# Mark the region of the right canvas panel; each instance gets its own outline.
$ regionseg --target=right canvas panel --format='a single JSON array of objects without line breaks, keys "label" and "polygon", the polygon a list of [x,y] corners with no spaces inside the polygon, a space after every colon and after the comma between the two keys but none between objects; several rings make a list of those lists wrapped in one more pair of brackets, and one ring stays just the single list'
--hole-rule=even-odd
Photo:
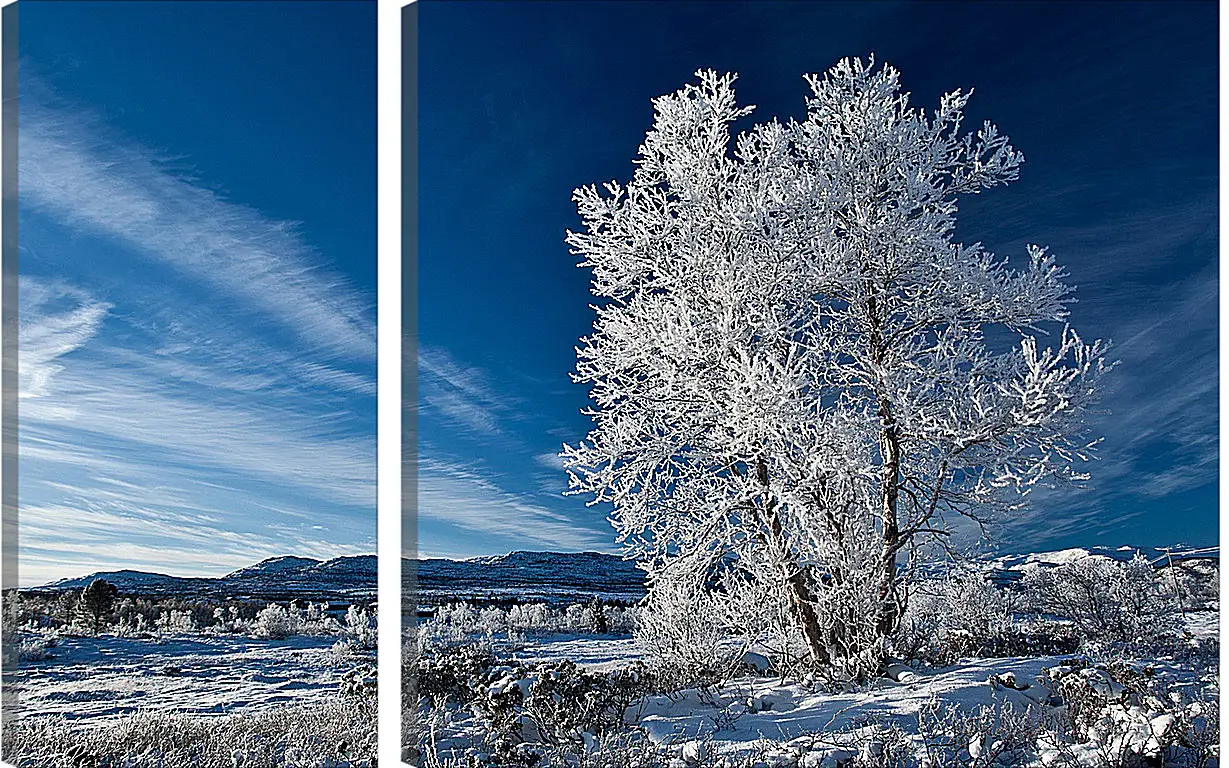
[{"label": "right canvas panel", "polygon": [[407,431],[407,559],[405,756],[424,765],[1079,765],[1096,758],[1202,764],[1218,750],[1218,128],[1216,6],[1210,3],[942,3],[473,2],[422,0],[412,41],[415,221],[407,233],[407,269],[414,273],[413,429]]}]

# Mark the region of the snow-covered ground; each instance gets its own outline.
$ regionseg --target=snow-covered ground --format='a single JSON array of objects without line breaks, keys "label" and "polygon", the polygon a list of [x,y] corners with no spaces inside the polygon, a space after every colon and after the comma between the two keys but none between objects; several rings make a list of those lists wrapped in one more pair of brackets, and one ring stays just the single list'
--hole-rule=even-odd
[{"label": "snow-covered ground", "polygon": [[1218,610],[1197,611],[1187,612],[1185,616],[1185,627],[1195,638],[1208,639],[1218,638],[1220,629],[1220,615]]},{"label": "snow-covered ground", "polygon": [[[1188,611],[1185,617],[1187,639],[1141,659],[1107,656],[1096,662],[1085,653],[1001,658],[966,658],[944,667],[897,668],[892,674],[851,692],[837,692],[774,676],[741,676],[713,686],[645,696],[624,713],[624,722],[644,734],[655,748],[677,758],[671,765],[749,765],[812,766],[835,765],[856,753],[866,726],[873,724],[872,730],[895,727],[914,736],[950,713],[995,719],[1007,713],[1039,723],[1028,748],[1002,765],[1100,765],[1104,754],[1123,749],[1156,754],[1149,739],[1169,727],[1174,715],[1152,713],[1113,697],[1123,687],[1095,667],[1108,661],[1122,662],[1161,684],[1174,702],[1196,702],[1218,697],[1218,670],[1182,650],[1183,642],[1194,648],[1198,640],[1218,637],[1218,610]],[[611,674],[648,659],[633,637],[560,633],[510,642],[488,636],[496,657],[493,690],[511,689],[499,674],[530,677],[511,681],[524,692],[531,685],[534,665],[569,661],[591,672]],[[1047,729],[1062,720],[1068,703],[1061,698],[1059,681],[1070,675],[1110,690],[1104,715],[1125,724],[1113,749],[1102,743],[1047,741]],[[462,705],[435,744],[447,765],[463,765],[484,755],[483,727]],[[1176,705],[1175,711],[1199,712],[1200,703]],[[963,759],[978,764],[966,749]]]},{"label": "snow-covered ground", "polygon": [[531,641],[508,652],[508,657],[527,662],[548,662],[568,660],[593,671],[609,672],[644,658],[644,653],[633,638],[618,636],[588,636],[560,635],[553,638]]},{"label": "snow-covered ground", "polygon": [[[800,685],[784,684],[777,678],[743,678],[725,684],[716,695],[692,689],[677,695],[650,697],[635,717],[655,743],[676,743],[710,737],[729,746],[748,745],[762,738],[785,742],[805,734],[844,729],[857,722],[898,720],[907,725],[933,696],[947,705],[971,709],[981,706],[1010,704],[1021,709],[1042,704],[1049,693],[1038,681],[1044,668],[1057,665],[1069,657],[970,659],[948,669],[914,673],[904,683],[881,679],[867,690],[845,694],[816,692]],[[1010,674],[1030,687],[1023,691],[990,684],[989,677]],[[728,716],[733,708],[740,713],[735,721]]]},{"label": "snow-covered ground", "polygon": [[[939,696],[945,703],[973,708],[982,705],[1011,703],[1022,709],[1045,700],[1047,691],[1035,683],[1045,667],[1055,666],[1071,656],[1049,656],[1036,658],[973,659],[940,671],[910,671],[900,683],[885,678],[875,682],[869,690],[843,694],[819,693],[797,684],[784,684],[778,677],[740,678],[723,685],[717,692],[692,690],[666,696],[650,696],[643,705],[628,714],[658,743],[710,737],[731,744],[748,744],[762,738],[787,741],[804,733],[837,729],[872,718],[914,717],[924,703]],[[569,660],[592,671],[609,672],[645,657],[633,638],[563,636],[531,642],[507,653],[508,657],[525,662]],[[1011,674],[1021,683],[1035,682],[1024,691],[988,684],[990,676]],[[735,707],[744,712],[731,725],[723,715]]]},{"label": "snow-covered ground", "polygon": [[62,637],[47,661],[20,662],[15,685],[23,716],[54,714],[89,722],[101,721],[141,710],[175,711],[203,715],[247,713],[289,704],[319,702],[324,692],[335,692],[342,675],[356,664],[352,659],[342,663],[330,649],[336,637],[293,637],[280,641],[237,636],[181,636],[159,640],[104,637]]}]

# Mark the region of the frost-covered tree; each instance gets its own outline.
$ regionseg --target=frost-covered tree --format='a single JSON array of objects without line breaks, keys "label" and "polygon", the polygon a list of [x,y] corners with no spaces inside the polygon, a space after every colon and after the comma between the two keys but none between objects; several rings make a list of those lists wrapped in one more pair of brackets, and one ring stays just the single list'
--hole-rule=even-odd
[{"label": "frost-covered tree", "polygon": [[[572,250],[593,273],[596,328],[579,346],[576,381],[591,386],[593,429],[584,442],[563,448],[573,491],[613,505],[612,521],[627,552],[647,569],[651,591],[666,582],[776,585],[815,664],[866,674],[881,664],[883,641],[897,626],[905,600],[899,565],[923,541],[945,536],[957,514],[985,522],[1042,483],[1075,479],[1093,444],[1082,425],[1103,365],[1104,344],[1087,344],[1063,324],[1073,298],[1062,271],[1044,248],[1030,247],[1022,266],[953,239],[958,197],[1015,180],[1023,158],[989,122],[973,135],[960,132],[967,93],[948,93],[933,113],[910,107],[895,69],[845,59],[824,75],[810,75],[806,119],[755,124],[731,143],[731,125],[753,110],[736,104],[732,74],[698,71],[698,83],[654,100],[655,120],[641,147],[631,183],[581,187],[573,194],[585,229],[566,235]],[[1049,327],[1057,332],[1050,347],[1037,342]]]}]

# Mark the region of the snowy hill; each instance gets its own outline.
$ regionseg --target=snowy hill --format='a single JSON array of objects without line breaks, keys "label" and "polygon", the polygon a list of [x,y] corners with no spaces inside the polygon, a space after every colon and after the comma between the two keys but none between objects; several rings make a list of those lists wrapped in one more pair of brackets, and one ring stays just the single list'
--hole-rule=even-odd
[{"label": "snowy hill", "polygon": [[119,588],[123,593],[138,594],[193,594],[206,587],[216,580],[205,578],[178,577],[157,573],[153,573],[131,570],[96,572],[80,578],[62,579],[34,589],[36,591],[56,591],[83,588],[96,579],[103,579]]},{"label": "snowy hill", "polygon": [[273,574],[291,573],[320,564],[320,561],[314,559],[292,556],[281,556],[267,559],[256,564],[235,571],[222,578],[231,579],[258,578]]},{"label": "snowy hill", "polygon": [[1122,546],[1116,548],[1102,547],[1074,548],[1056,551],[1010,554],[988,557],[984,561],[991,578],[1001,583],[1008,583],[1020,580],[1028,571],[1040,568],[1051,568],[1087,557],[1097,557],[1121,561],[1130,561],[1138,551],[1150,560],[1155,567],[1162,568],[1174,563],[1204,560],[1219,562],[1219,547],[1177,547],[1167,548]]}]

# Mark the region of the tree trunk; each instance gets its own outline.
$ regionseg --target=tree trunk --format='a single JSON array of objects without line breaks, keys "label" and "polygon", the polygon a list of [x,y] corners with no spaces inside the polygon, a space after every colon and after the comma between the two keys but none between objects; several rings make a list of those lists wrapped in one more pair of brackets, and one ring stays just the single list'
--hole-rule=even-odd
[{"label": "tree trunk", "polygon": [[883,530],[878,593],[879,613],[877,620],[877,632],[882,638],[891,635],[898,625],[901,609],[897,588],[896,555],[900,548],[900,533],[897,512],[899,491],[900,451],[900,437],[890,407],[886,402],[881,402],[880,415],[882,420],[881,449],[883,458],[881,488]]},{"label": "tree trunk", "polygon": [[776,499],[768,492],[769,485],[767,464],[762,457],[756,460],[757,479],[764,490],[765,497],[762,509],[769,530],[767,542],[781,568],[784,585],[792,611],[806,642],[813,661],[818,665],[827,665],[832,660],[821,628],[813,597],[805,573],[790,552],[777,509]]},{"label": "tree trunk", "polygon": [[[900,548],[901,535],[898,518],[899,479],[901,463],[900,436],[890,401],[884,396],[885,392],[879,392],[878,411],[881,426],[880,445],[882,458],[881,483],[882,546],[879,565],[878,612],[876,619],[876,630],[879,637],[887,637],[894,632],[899,621],[901,610],[897,588],[896,555]],[[884,364],[885,350],[879,304],[874,294],[867,297],[868,344],[872,361],[878,367]]]}]

